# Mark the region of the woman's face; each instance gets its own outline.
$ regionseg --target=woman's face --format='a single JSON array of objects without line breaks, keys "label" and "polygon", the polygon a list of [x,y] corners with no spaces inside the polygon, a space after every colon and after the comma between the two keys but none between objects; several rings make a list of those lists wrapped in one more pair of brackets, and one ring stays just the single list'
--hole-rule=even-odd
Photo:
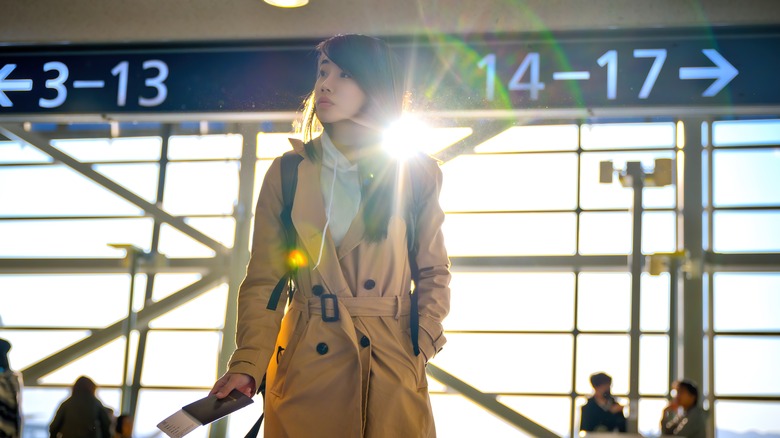
[{"label": "woman's face", "polygon": [[324,55],[320,55],[317,79],[315,86],[315,105],[317,118],[323,123],[335,123],[357,118],[366,101],[366,95],[355,80],[347,73],[342,70],[332,61]]}]

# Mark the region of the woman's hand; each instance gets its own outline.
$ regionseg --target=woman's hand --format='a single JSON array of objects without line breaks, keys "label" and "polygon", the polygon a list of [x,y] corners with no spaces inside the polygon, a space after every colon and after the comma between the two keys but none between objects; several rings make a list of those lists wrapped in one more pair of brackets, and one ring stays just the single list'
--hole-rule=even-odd
[{"label": "woman's hand", "polygon": [[215,384],[209,394],[215,394],[219,400],[225,397],[234,389],[239,391],[251,398],[256,392],[256,384],[254,378],[246,374],[232,373],[225,373]]}]

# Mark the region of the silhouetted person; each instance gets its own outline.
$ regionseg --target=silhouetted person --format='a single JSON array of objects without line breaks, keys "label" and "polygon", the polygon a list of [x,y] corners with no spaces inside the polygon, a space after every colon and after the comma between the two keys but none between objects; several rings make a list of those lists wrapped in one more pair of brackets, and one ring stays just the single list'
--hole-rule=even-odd
[{"label": "silhouetted person", "polygon": [[661,422],[661,429],[663,434],[668,435],[675,435],[690,438],[706,438],[706,413],[699,405],[699,393],[698,388],[694,382],[690,380],[682,380],[674,383],[672,394],[673,398],[663,412],[663,416]]},{"label": "silhouetted person", "polygon": [[590,380],[594,390],[594,394],[582,408],[581,415],[581,425],[580,430],[585,431],[613,431],[626,432],[626,421],[623,411],[623,406],[618,403],[611,394],[611,390],[612,378],[606,374],[602,372],[591,375]]},{"label": "silhouetted person", "polygon": [[81,376],[74,383],[71,396],[61,404],[49,428],[51,438],[111,438],[110,420],[104,407],[95,394],[97,386],[89,377]]},{"label": "silhouetted person", "polygon": [[11,370],[8,358],[8,353],[11,347],[10,343],[4,339],[0,339],[0,438],[19,438],[21,435],[21,421],[22,419],[20,401],[20,396],[22,385],[21,376],[17,373]]}]

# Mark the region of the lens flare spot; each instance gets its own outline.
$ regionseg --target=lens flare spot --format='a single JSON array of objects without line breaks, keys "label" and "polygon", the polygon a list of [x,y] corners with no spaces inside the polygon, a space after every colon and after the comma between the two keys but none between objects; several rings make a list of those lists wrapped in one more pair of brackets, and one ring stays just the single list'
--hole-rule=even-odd
[{"label": "lens flare spot", "polygon": [[296,249],[290,252],[288,256],[288,263],[290,267],[296,269],[307,265],[307,259],[305,255],[300,251]]}]

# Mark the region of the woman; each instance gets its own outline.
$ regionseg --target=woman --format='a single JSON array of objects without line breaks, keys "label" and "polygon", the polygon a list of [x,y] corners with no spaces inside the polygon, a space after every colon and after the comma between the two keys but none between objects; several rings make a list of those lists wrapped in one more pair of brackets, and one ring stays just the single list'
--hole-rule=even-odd
[{"label": "woman", "polygon": [[71,396],[61,404],[49,428],[51,438],[74,438],[111,438],[110,421],[106,410],[100,401],[95,395],[97,386],[89,377],[81,376],[74,383]]},{"label": "woman", "polygon": [[[283,207],[280,158],[274,161],[264,179],[256,211],[252,255],[239,294],[237,345],[226,374],[218,380],[211,392],[222,398],[235,388],[251,397],[266,374],[265,433],[267,437],[434,437],[435,433],[424,366],[445,343],[441,324],[449,309],[449,264],[441,231],[444,215],[437,201],[443,176],[435,160],[421,155],[408,162],[396,162],[381,149],[382,130],[401,116],[404,98],[401,69],[385,42],[361,35],[338,35],[318,45],[318,71],[315,86],[304,107],[304,142],[291,140],[295,151],[301,156],[291,217],[298,245],[290,258],[297,267],[295,291],[286,314],[283,300],[279,306],[268,305],[275,286],[288,270],[288,259],[280,213]],[[410,268],[407,228],[416,247],[417,282],[419,324],[411,328]],[[415,354],[412,335],[418,329],[419,356]],[[320,137],[312,138],[319,123],[324,128]]]}]

